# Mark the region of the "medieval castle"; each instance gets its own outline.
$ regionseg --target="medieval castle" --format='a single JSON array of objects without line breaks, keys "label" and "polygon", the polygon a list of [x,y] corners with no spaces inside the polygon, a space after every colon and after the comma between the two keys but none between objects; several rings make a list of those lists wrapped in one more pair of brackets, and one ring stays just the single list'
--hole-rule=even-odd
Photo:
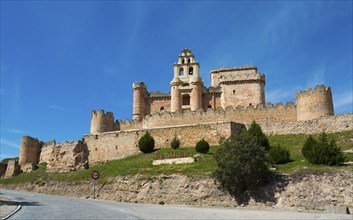
[{"label": "medieval castle", "polygon": [[296,105],[290,101],[285,105],[278,103],[274,105],[265,103],[265,74],[258,73],[257,66],[249,66],[215,69],[210,72],[211,86],[206,88],[200,74],[200,66],[190,49],[183,49],[178,57],[178,61],[174,66],[174,75],[170,83],[171,91],[166,94],[159,92],[148,92],[146,85],[142,82],[133,82],[133,108],[132,121],[115,120],[113,113],[101,110],[92,112],[91,119],[90,134],[85,135],[81,141],[58,143],[51,141],[45,143],[29,136],[23,136],[21,145],[19,161],[11,161],[7,167],[6,176],[11,176],[21,172],[29,172],[34,169],[34,165],[43,162],[47,162],[47,171],[57,171],[62,172],[86,168],[90,165],[110,160],[119,159],[139,152],[137,145],[139,139],[148,129],[155,140],[157,148],[169,147],[172,139],[176,134],[181,141],[181,146],[194,146],[199,140],[203,138],[213,145],[218,144],[219,140],[237,134],[254,120],[261,125],[264,132],[270,134],[306,133],[333,132],[348,130],[353,130],[353,114],[334,115],[334,110],[331,89],[322,85],[316,86],[314,90],[310,89],[296,93]]}]

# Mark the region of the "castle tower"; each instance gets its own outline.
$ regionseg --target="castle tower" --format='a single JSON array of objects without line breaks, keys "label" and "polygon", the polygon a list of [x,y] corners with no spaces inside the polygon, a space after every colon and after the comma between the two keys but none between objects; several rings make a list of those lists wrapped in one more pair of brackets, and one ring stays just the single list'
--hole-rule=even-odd
[{"label": "castle tower", "polygon": [[91,115],[91,119],[90,134],[93,134],[107,132],[116,130],[115,127],[114,120],[114,116],[112,112],[108,112],[106,113],[101,109],[97,111],[97,112],[93,110]]},{"label": "castle tower", "polygon": [[297,117],[298,121],[302,121],[315,119],[324,116],[330,116],[334,115],[333,101],[330,87],[326,87],[323,85],[316,85],[314,92],[311,88],[304,90],[306,91],[301,91],[296,94],[297,112]]},{"label": "castle tower", "polygon": [[37,139],[33,138],[29,136],[23,136],[21,142],[20,148],[19,163],[21,165],[28,163],[38,164],[40,158],[40,154],[42,146],[42,142]]},{"label": "castle tower", "polygon": [[183,109],[190,109],[194,111],[202,108],[202,93],[203,83],[202,79],[199,75],[200,64],[195,60],[193,55],[190,49],[182,49],[182,54],[178,56],[178,62],[174,66],[174,75],[173,79],[170,84],[171,86],[171,112],[181,111]]},{"label": "castle tower", "polygon": [[132,119],[135,120],[141,121],[144,117],[146,114],[146,98],[147,88],[143,82],[134,82],[133,85],[133,115]]}]

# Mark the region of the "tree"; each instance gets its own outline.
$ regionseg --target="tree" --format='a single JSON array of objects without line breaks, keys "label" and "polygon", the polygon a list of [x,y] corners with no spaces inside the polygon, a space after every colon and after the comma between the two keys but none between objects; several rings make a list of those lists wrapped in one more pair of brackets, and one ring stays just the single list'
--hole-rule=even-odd
[{"label": "tree", "polygon": [[269,141],[267,137],[263,132],[260,125],[253,121],[249,128],[246,132],[250,135],[256,137],[258,144],[264,147],[267,152],[270,148]]},{"label": "tree", "polygon": [[315,164],[322,164],[332,166],[336,166],[342,164],[344,160],[344,156],[341,150],[336,144],[336,142],[332,139],[330,140],[325,132],[324,132],[319,136],[319,140],[317,141],[311,136],[308,137],[305,143],[302,148],[302,153],[303,155],[310,163]]},{"label": "tree", "polygon": [[259,187],[265,185],[268,181],[271,174],[270,170],[268,169],[269,159],[264,148],[260,146],[256,137],[244,133],[238,136],[230,138],[223,142],[214,155],[214,157],[217,163],[217,167],[213,174],[213,177],[220,182],[221,186],[228,190],[232,194],[239,195],[247,191],[251,191],[255,190]]},{"label": "tree", "polygon": [[141,152],[142,151],[144,153],[149,153],[153,152],[155,143],[155,141],[148,131],[139,139],[138,145]]}]

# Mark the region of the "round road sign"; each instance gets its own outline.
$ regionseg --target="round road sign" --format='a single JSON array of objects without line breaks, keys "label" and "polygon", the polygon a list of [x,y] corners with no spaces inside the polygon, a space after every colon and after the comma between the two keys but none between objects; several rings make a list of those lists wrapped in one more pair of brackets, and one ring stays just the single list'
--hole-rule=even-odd
[{"label": "round road sign", "polygon": [[93,171],[91,175],[94,180],[97,180],[99,177],[99,172],[97,171]]}]

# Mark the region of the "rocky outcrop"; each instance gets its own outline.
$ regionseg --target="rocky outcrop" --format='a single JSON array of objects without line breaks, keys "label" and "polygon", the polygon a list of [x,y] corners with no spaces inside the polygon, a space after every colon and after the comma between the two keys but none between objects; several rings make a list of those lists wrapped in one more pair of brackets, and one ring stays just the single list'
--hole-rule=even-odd
[{"label": "rocky outcrop", "polygon": [[[157,204],[163,201],[167,204],[179,204],[190,205],[231,207],[238,206],[284,208],[296,207],[301,209],[314,210],[334,210],[338,207],[344,207],[352,212],[353,208],[353,172],[345,172],[318,174],[311,173],[288,175],[290,176],[276,175],[269,184],[256,192],[248,195],[243,195],[240,199],[219,188],[219,184],[209,177],[189,177],[181,175],[162,175],[149,178],[145,178],[142,176],[136,176],[114,177],[106,182],[98,181],[97,188],[98,199],[103,199],[127,202],[149,203],[153,203]],[[10,186],[4,185],[1,187],[19,190],[26,190],[36,192],[60,195],[65,195],[85,198],[92,197],[92,182],[88,181],[74,182],[58,182],[52,181],[46,182],[38,181],[34,183],[19,184]]]}]

